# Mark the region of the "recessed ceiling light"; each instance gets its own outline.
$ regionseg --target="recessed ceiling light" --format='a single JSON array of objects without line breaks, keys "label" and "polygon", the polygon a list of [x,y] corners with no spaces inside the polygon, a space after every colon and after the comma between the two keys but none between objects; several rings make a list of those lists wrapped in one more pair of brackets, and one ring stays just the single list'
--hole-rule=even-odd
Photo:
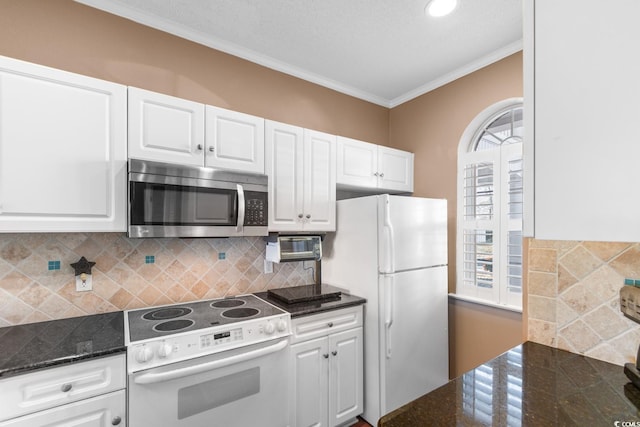
[{"label": "recessed ceiling light", "polygon": [[427,5],[425,9],[426,13],[431,16],[435,17],[439,17],[447,15],[453,11],[457,5],[457,0],[431,0]]}]

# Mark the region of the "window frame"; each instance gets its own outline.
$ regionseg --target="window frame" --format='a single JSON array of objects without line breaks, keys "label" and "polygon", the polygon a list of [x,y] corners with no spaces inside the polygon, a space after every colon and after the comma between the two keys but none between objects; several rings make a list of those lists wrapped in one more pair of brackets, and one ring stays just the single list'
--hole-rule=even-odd
[{"label": "window frame", "polygon": [[[508,213],[504,208],[508,205],[501,201],[502,196],[508,188],[509,160],[514,159],[514,150],[519,155],[520,163],[524,170],[523,143],[505,145],[497,149],[475,151],[475,144],[487,127],[502,115],[513,109],[523,107],[523,98],[509,98],[491,105],[477,115],[469,124],[462,135],[458,147],[457,171],[456,258],[456,292],[451,296],[463,300],[518,312],[522,312],[524,289],[521,288],[520,296],[516,301],[513,296],[515,292],[509,292],[507,276],[508,264],[508,245],[506,233],[510,230]],[[499,215],[493,215],[491,219],[480,220],[474,219],[474,227],[466,227],[464,199],[466,166],[488,161],[493,164],[493,179],[501,181],[493,181],[493,206],[500,206]],[[465,285],[464,273],[465,251],[465,230],[490,230],[499,240],[498,244],[492,244],[492,289],[482,289],[476,285],[478,280],[474,278],[474,287]],[[521,270],[521,287],[524,279],[524,270]],[[520,229],[521,234],[525,222],[521,220]],[[521,269],[524,258],[524,253],[521,253]],[[508,148],[512,145],[517,148]]]}]

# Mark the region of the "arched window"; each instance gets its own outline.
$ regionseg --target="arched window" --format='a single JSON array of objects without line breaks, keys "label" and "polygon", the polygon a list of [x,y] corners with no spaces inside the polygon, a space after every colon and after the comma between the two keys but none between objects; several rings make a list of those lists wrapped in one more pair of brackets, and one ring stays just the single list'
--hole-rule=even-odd
[{"label": "arched window", "polygon": [[522,141],[523,137],[522,98],[513,98],[492,105],[477,116],[466,129],[460,142],[458,154],[457,271],[456,294],[476,301],[518,310],[522,308],[522,240],[523,180]]}]

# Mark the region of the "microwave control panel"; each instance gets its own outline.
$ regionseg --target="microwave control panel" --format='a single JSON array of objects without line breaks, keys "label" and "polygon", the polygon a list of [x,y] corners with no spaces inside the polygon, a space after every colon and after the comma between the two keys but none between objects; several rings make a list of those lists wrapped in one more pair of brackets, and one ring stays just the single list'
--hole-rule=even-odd
[{"label": "microwave control panel", "polygon": [[247,192],[245,194],[245,213],[244,226],[267,226],[267,193]]}]

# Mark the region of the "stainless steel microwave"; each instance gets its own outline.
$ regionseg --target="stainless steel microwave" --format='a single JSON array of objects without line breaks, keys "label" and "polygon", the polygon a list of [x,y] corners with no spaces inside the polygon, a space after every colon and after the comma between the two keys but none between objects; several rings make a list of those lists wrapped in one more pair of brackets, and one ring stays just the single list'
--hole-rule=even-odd
[{"label": "stainless steel microwave", "polygon": [[268,235],[268,208],[267,177],[263,175],[244,174],[202,167],[187,166],[131,159],[128,163],[128,236],[133,238],[156,237],[221,237],[264,236]]}]

